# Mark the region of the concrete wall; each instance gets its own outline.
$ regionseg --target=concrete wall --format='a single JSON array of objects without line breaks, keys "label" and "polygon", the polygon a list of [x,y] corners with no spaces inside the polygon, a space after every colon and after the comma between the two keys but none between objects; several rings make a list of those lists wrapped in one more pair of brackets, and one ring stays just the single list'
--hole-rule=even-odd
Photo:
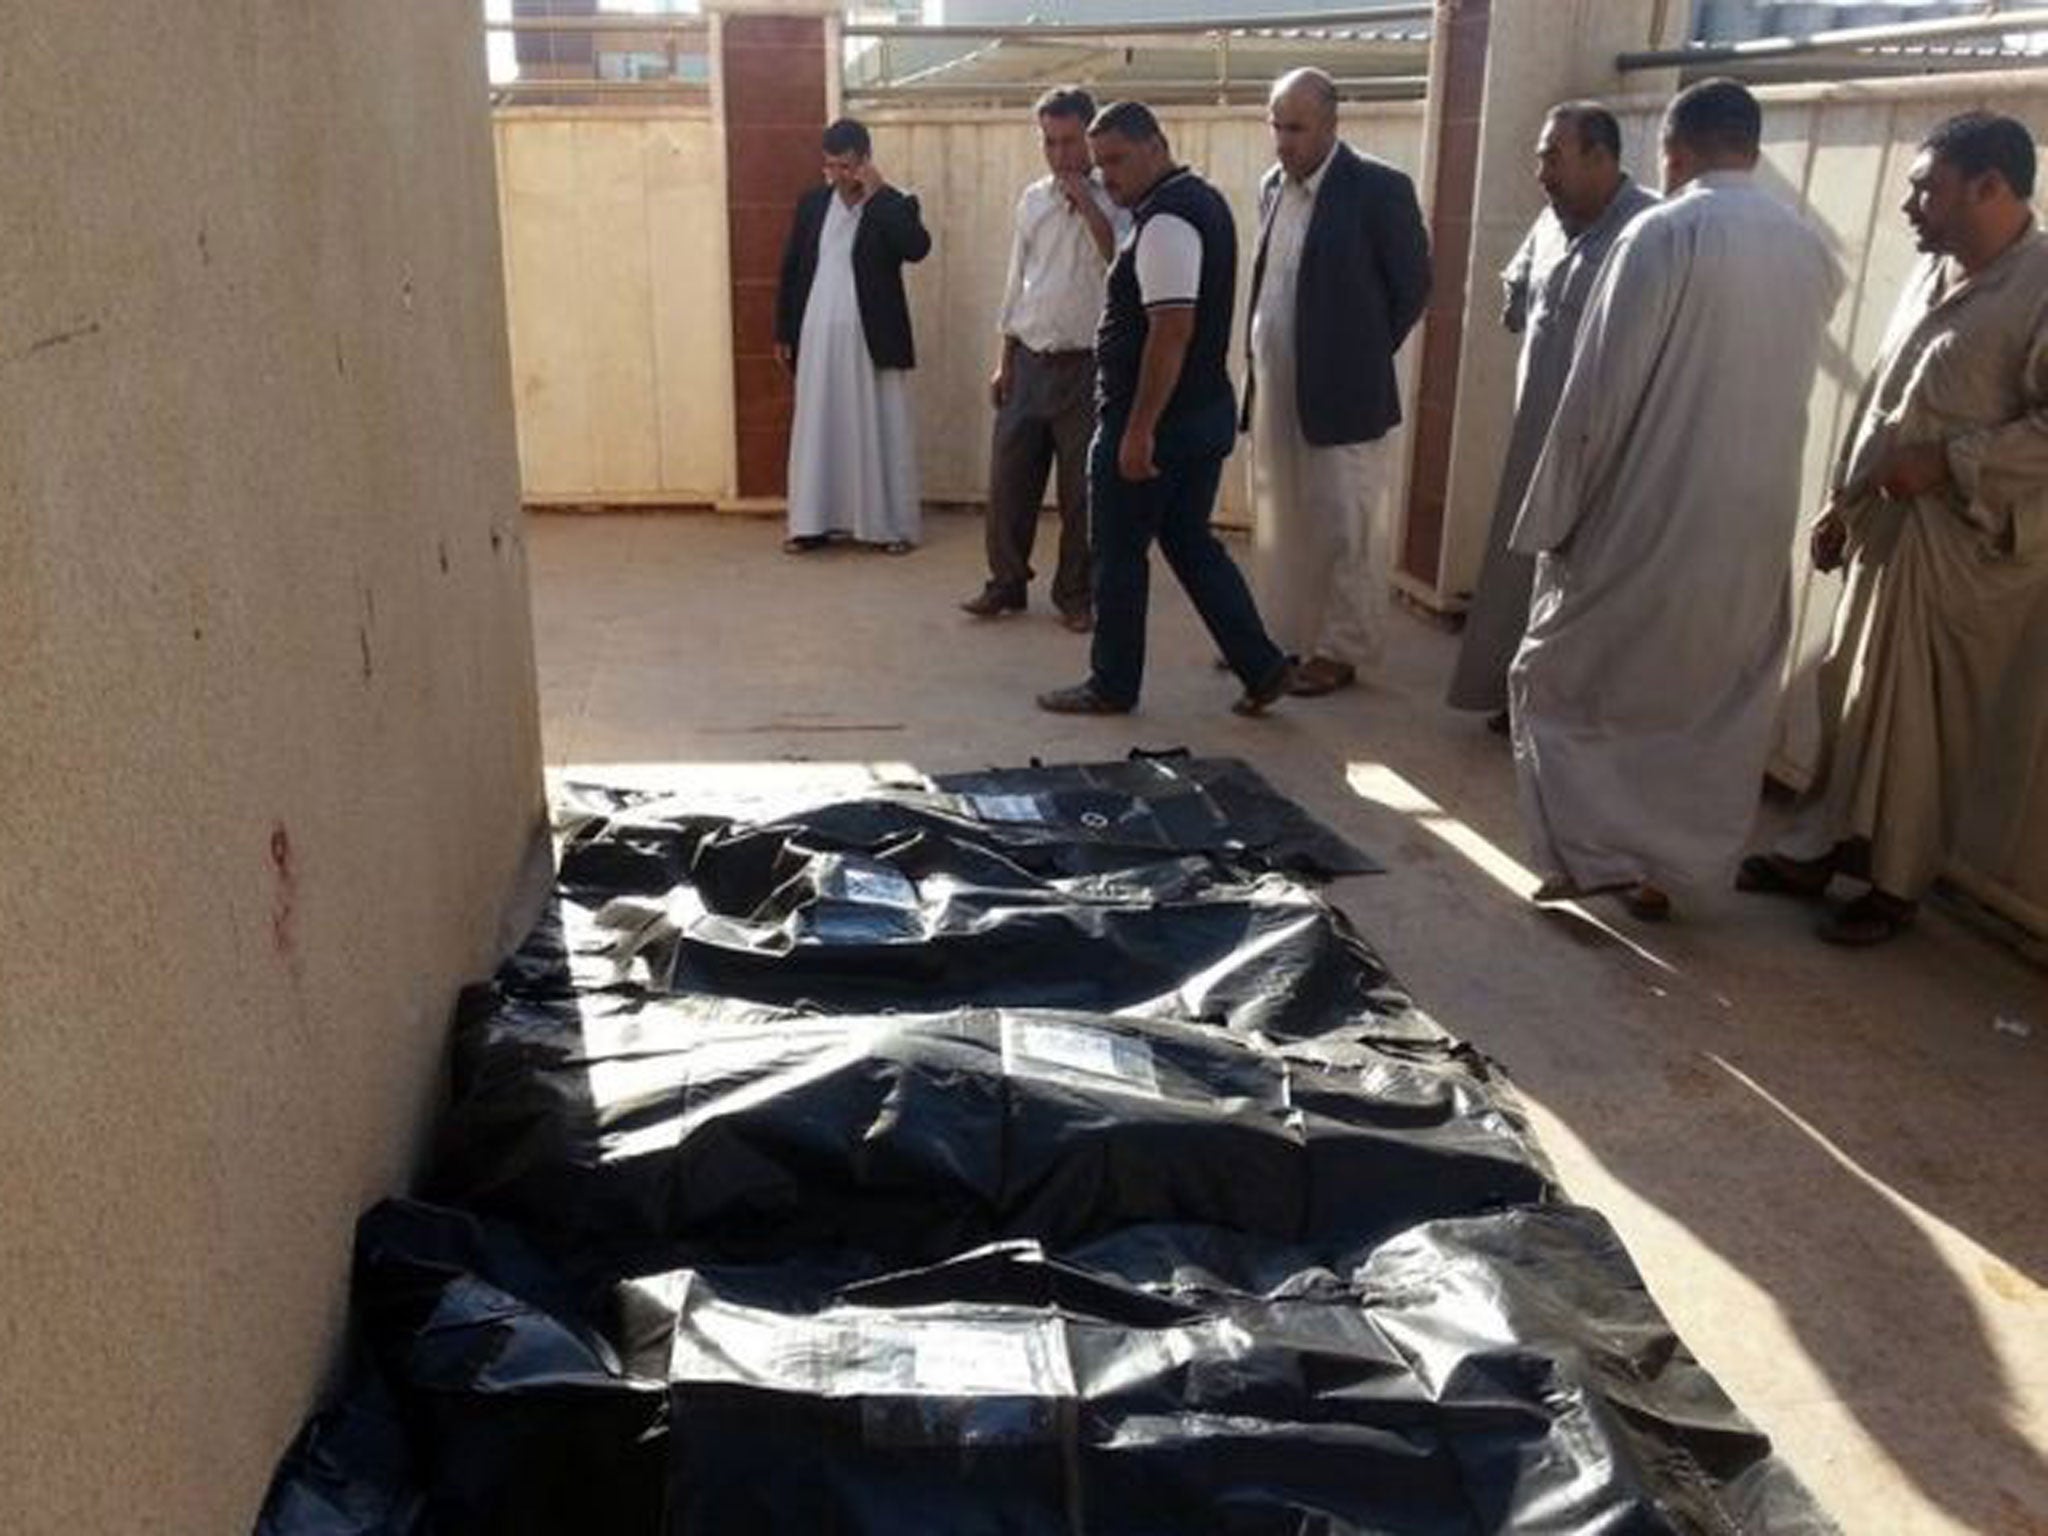
[{"label": "concrete wall", "polygon": [[508,109],[497,114],[495,128],[522,477],[527,498],[537,502],[710,502],[729,496],[734,477],[730,286],[727,282],[722,135],[709,108],[634,108]]},{"label": "concrete wall", "polygon": [[0,1530],[25,1536],[149,1531],[216,1536],[247,1530],[271,1470],[333,1357],[356,1210],[406,1178],[434,1082],[453,988],[489,965],[508,890],[540,816],[539,754],[479,13],[472,0],[352,0],[348,5],[168,3],[152,7],[10,7],[0,67],[0,786],[0,1180]]}]

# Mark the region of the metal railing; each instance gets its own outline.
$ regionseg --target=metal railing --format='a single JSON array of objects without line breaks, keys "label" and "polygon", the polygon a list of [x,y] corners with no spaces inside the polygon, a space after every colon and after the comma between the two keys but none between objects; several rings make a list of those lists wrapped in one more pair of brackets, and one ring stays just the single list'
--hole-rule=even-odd
[{"label": "metal railing", "polygon": [[845,36],[906,36],[968,38],[1013,38],[1034,40],[1087,39],[1284,31],[1346,31],[1390,22],[1432,20],[1437,6],[1424,0],[1420,3],[1403,3],[1343,10],[1327,10],[1220,18],[1178,18],[1112,21],[1099,23],[923,24],[906,26],[870,23],[845,25]]},{"label": "metal railing", "polygon": [[[984,73],[978,66],[1003,62],[1004,52],[1069,45],[1074,53],[1056,69],[1061,79],[1083,84],[1124,82],[1150,100],[1211,99],[1226,102],[1265,92],[1277,68],[1272,43],[1319,51],[1342,93],[1352,99],[1418,99],[1426,92],[1426,73],[1415,72],[1415,54],[1427,49],[1427,27],[1405,37],[1360,37],[1362,31],[1433,20],[1436,7],[1428,2],[1351,9],[1232,17],[1011,24],[845,25],[841,33],[850,45],[843,85],[844,95],[876,106],[939,99],[997,102],[1029,101],[1045,89],[1053,72],[1043,58],[1022,60],[1016,74]],[[1171,66],[1158,74],[1131,70],[1142,49]],[[1369,67],[1373,50],[1385,56],[1390,67],[1376,71]],[[954,53],[942,45],[966,42],[982,45]]]},{"label": "metal railing", "polygon": [[1813,33],[1620,53],[1615,62],[1621,72],[1676,68],[1684,72],[1711,71],[1747,77],[1834,76],[1846,73],[1863,75],[1978,70],[2000,63],[2048,65],[2048,53],[2036,47],[2019,50],[2002,47],[1953,50],[1944,45],[1983,37],[2048,37],[2048,8],[1999,9],[1994,4],[1981,15],[1817,31]]},{"label": "metal railing", "polygon": [[[1234,17],[1008,24],[893,25],[859,22],[843,24],[842,95],[869,105],[1012,103],[1034,99],[1053,74],[1085,84],[1122,84],[1152,100],[1233,102],[1263,93],[1288,50],[1329,67],[1342,94],[1353,100],[1417,100],[1426,93],[1427,76],[1416,68],[1437,8],[1434,3],[1403,3],[1335,10]],[[2048,66],[2048,5],[2004,9],[1993,0],[1982,15],[1821,30],[1806,34],[1622,52],[1614,63],[1624,73],[1674,69],[1684,77],[1723,72],[1758,82],[1897,76],[2014,66]],[[589,40],[588,75],[547,64],[546,73],[493,84],[493,102],[653,99],[701,101],[708,96],[710,22],[702,15],[604,13],[586,16],[486,19],[486,31],[517,36],[579,37]],[[604,38],[657,38],[662,69],[648,78],[606,77]],[[1053,62],[1025,51],[1070,45],[1071,57]],[[1359,35],[1404,24],[1417,24],[1407,36]],[[1003,70],[1005,46],[1024,56],[1017,70]],[[1149,53],[1158,72],[1134,68]],[[957,52],[946,44],[980,44]]]},{"label": "metal railing", "polygon": [[[846,85],[846,99],[884,106],[940,101],[956,107],[969,104],[1028,103],[1047,91],[1047,80],[948,80],[934,78],[887,86]],[[1224,106],[1255,97],[1262,100],[1270,88],[1275,71],[1269,69],[1258,73],[1216,77],[1142,77],[1128,81],[1130,94],[1151,104],[1214,100]],[[1427,75],[1332,76],[1340,96],[1347,101],[1420,101],[1426,96]],[[1084,73],[1057,83],[1095,84]]]},{"label": "metal railing", "polygon": [[[1353,100],[1418,100],[1426,93],[1427,73],[1418,69],[1437,6],[1423,0],[1349,9],[1221,18],[1179,18],[1087,23],[889,25],[858,22],[843,24],[842,92],[869,105],[1029,101],[1045,89],[1044,69],[1008,78],[974,67],[1001,55],[1004,45],[1073,46],[1075,57],[1062,63],[1061,76],[1086,83],[1107,77],[1127,81],[1149,99],[1233,101],[1264,92],[1277,69],[1276,46],[1286,44],[1329,66],[1341,93]],[[550,62],[545,73],[493,83],[492,100],[500,104],[628,98],[702,99],[708,89],[709,21],[700,15],[606,13],[584,16],[486,19],[486,31],[519,36],[573,37],[590,41],[586,74]],[[629,35],[660,38],[666,66],[656,78],[605,78],[603,39]],[[1129,70],[1141,50],[1167,66],[1154,74]],[[1369,37],[1360,32],[1418,23],[1407,36]],[[701,79],[684,72],[684,60],[707,59]],[[980,44],[957,52],[946,44]],[[1388,67],[1372,69],[1376,52]]]},{"label": "metal railing", "polygon": [[[710,22],[701,15],[607,13],[587,16],[485,19],[485,32],[520,36],[575,37],[589,39],[589,74],[554,72],[563,67],[549,60],[548,73],[493,83],[490,96],[494,104],[525,102],[574,103],[582,100],[630,97],[699,101],[708,98]],[[663,71],[654,77],[613,78],[602,75],[606,53],[600,39],[633,36],[658,39]],[[685,65],[701,60],[701,69],[691,72]]]}]

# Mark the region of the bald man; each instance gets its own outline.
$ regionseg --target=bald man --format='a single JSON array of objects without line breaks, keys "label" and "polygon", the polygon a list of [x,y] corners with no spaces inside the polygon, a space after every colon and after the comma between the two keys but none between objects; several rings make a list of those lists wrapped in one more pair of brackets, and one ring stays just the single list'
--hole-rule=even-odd
[{"label": "bald man", "polygon": [[1290,691],[1312,697],[1348,686],[1379,656],[1388,589],[1386,502],[1390,459],[1385,438],[1401,419],[1393,357],[1424,309],[1431,283],[1427,238],[1411,180],[1393,167],[1354,151],[1338,138],[1338,95],[1328,75],[1302,68],[1275,82],[1268,113],[1277,162],[1261,182],[1259,242],[1252,281],[1246,402],[1239,426],[1251,433],[1254,477],[1255,573],[1261,608],[1281,649],[1303,658]]}]

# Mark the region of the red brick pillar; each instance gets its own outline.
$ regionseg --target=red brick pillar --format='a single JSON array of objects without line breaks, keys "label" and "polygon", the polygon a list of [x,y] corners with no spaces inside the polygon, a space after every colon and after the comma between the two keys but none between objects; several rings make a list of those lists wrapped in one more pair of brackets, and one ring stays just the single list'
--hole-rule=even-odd
[{"label": "red brick pillar", "polygon": [[793,398],[791,382],[774,359],[774,307],[781,257],[795,201],[821,178],[820,133],[837,104],[837,6],[821,0],[711,0],[704,8],[712,14],[717,104],[724,138],[731,296],[736,498],[740,504],[778,501],[785,496],[788,440]]},{"label": "red brick pillar", "polygon": [[1427,589],[1437,586],[1444,533],[1466,312],[1491,11],[1491,0],[1438,0],[1435,19],[1436,40],[1432,62],[1430,131],[1432,290],[1423,325],[1421,362],[1407,512],[1398,563],[1398,570]]}]

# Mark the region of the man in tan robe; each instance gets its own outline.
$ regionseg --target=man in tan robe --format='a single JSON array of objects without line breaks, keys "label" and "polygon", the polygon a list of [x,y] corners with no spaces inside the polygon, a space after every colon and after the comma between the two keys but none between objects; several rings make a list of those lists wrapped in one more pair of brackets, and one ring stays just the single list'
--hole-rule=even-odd
[{"label": "man in tan robe", "polygon": [[2048,599],[2048,241],[2031,216],[2036,156],[2029,130],[2009,118],[1970,112],[1936,127],[1913,164],[1903,210],[1928,258],[1902,294],[1835,465],[1828,506],[1812,533],[1815,566],[1848,569],[1830,647],[1821,668],[1822,764],[1790,834],[1773,853],[1745,860],[1736,880],[1740,889],[1818,896],[1837,872],[1868,880],[1867,893],[1823,915],[1821,937],[1847,945],[1877,943],[1903,930],[1943,863],[2007,676],[2038,606]]}]

